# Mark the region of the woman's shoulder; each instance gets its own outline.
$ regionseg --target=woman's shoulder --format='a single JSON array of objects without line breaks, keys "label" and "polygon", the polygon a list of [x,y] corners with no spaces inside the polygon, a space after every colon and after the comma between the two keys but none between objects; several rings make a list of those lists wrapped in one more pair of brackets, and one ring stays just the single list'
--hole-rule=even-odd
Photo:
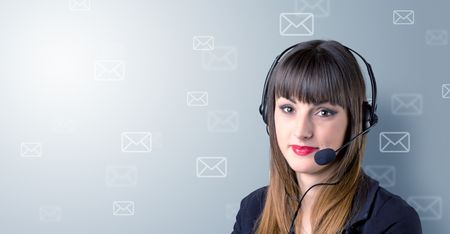
[{"label": "woman's shoulder", "polygon": [[268,186],[263,186],[251,192],[245,197],[242,199],[247,201],[256,200],[254,199],[259,200],[262,198],[265,198],[267,192]]},{"label": "woman's shoulder", "polygon": [[411,206],[401,197],[391,192],[380,186],[377,196],[377,199],[383,201],[379,209],[378,214],[383,216],[387,214],[395,215],[396,217],[401,218],[420,219],[415,209]]},{"label": "woman's shoulder", "polygon": [[241,209],[244,209],[258,213],[262,211],[264,204],[267,192],[268,186],[263,186],[251,192],[241,200]]},{"label": "woman's shoulder", "polygon": [[236,217],[236,221],[233,230],[233,234],[242,233],[250,233],[254,226],[256,221],[260,215],[263,209],[267,191],[268,186],[264,186],[257,189],[253,191],[246,196],[242,199],[240,204],[240,208]]},{"label": "woman's shoulder", "polygon": [[372,202],[372,213],[370,219],[373,222],[369,222],[380,227],[387,227],[389,231],[394,233],[398,231],[401,233],[405,233],[406,230],[411,231],[408,233],[421,233],[421,224],[419,216],[415,209],[411,206],[400,196],[395,194],[380,186],[378,186],[378,182],[376,180],[377,187],[378,187]]}]

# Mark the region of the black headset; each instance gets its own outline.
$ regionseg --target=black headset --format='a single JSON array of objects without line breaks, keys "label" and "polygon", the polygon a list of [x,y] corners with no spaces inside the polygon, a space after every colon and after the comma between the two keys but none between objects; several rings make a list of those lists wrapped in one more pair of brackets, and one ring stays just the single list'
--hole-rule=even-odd
[{"label": "black headset", "polygon": [[[352,52],[359,56],[363,61],[366,65],[370,80],[371,84],[372,92],[372,104],[370,104],[366,101],[363,102],[363,124],[362,129],[364,130],[360,133],[367,133],[370,128],[375,125],[378,121],[378,117],[375,112],[376,112],[377,107],[376,103],[377,91],[376,81],[370,64],[358,53],[352,49],[344,46],[347,50]],[[266,130],[269,135],[268,127],[267,106],[267,94],[270,80],[273,72],[275,68],[280,60],[285,54],[293,49],[303,43],[299,43],[286,48],[281,54],[277,56],[272,64],[268,73],[265,80],[263,91],[261,104],[259,107],[259,111],[262,116],[263,120],[266,125]]]}]

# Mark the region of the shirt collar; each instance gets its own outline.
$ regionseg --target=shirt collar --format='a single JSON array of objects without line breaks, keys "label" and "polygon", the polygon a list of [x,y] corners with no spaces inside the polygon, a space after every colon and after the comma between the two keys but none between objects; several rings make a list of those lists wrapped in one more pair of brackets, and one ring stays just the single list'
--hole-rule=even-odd
[{"label": "shirt collar", "polygon": [[379,187],[379,182],[373,179],[368,176],[363,172],[364,173],[363,177],[362,188],[358,193],[355,200],[353,204],[355,205],[359,202],[363,202],[362,206],[361,206],[360,210],[356,211],[356,213],[350,221],[348,225],[352,225],[358,222],[365,220],[369,217],[369,213],[374,203],[376,192],[378,191]]}]

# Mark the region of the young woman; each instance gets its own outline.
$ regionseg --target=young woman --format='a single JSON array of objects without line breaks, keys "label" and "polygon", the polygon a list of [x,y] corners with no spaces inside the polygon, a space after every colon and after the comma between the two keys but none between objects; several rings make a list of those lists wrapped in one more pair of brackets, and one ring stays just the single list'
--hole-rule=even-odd
[{"label": "young woman", "polygon": [[422,232],[420,220],[416,211],[401,198],[380,187],[378,182],[365,174],[361,167],[366,141],[366,133],[376,122],[376,85],[370,65],[361,57],[367,65],[372,85],[372,106],[367,103],[364,79],[357,61],[351,52],[356,52],[335,41],[314,40],[300,43],[289,48],[276,59],[269,72],[263,94],[262,113],[269,134],[271,155],[269,185],[255,190],[243,199],[234,226],[233,234],[248,233],[266,234],[279,233],[316,233],[320,234],[337,233],[404,233],[413,234]]}]

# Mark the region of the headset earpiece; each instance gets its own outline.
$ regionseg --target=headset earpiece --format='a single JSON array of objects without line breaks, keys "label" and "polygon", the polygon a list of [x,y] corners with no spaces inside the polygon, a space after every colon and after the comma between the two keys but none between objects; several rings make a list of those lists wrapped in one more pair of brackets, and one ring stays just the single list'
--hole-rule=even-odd
[{"label": "headset earpiece", "polygon": [[367,130],[369,128],[374,125],[378,122],[378,118],[373,109],[371,105],[366,101],[364,101],[363,104],[363,122],[362,120],[363,126],[363,131]]}]

